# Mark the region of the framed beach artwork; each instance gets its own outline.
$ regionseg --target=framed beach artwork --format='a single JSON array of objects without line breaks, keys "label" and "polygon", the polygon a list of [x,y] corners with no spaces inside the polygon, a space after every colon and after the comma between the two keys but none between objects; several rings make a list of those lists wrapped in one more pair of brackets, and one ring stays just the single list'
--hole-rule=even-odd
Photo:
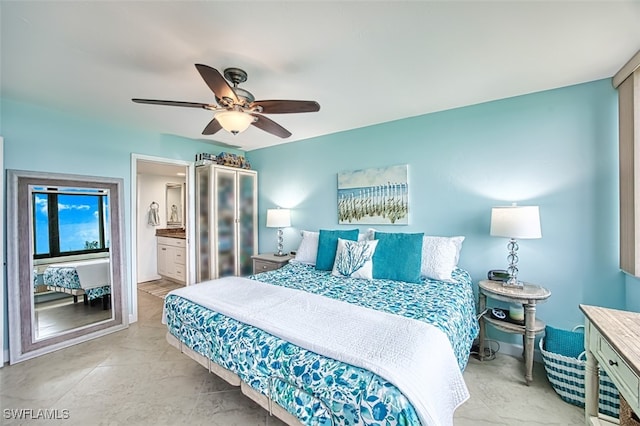
[{"label": "framed beach artwork", "polygon": [[397,165],[381,168],[373,168],[342,172],[338,173],[338,220],[340,224],[402,225],[408,225],[408,212],[409,208],[408,193],[408,165]]}]

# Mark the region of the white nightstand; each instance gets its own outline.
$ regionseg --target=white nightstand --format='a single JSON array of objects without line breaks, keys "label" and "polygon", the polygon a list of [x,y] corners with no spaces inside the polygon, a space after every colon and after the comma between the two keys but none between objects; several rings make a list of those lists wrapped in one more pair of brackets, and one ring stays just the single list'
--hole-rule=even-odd
[{"label": "white nightstand", "polygon": [[275,270],[280,268],[287,264],[294,256],[289,254],[282,256],[277,256],[272,253],[266,253],[252,256],[253,262],[253,273],[256,274],[261,272],[265,272]]},{"label": "white nightstand", "polygon": [[[585,315],[585,347],[586,351],[585,380],[585,425],[592,425],[637,424],[628,410],[623,410],[624,405],[628,406],[635,414],[640,413],[640,393],[639,389],[640,377],[640,332],[638,326],[640,322],[640,314],[636,313],[580,304],[580,309]],[[599,413],[599,371],[606,372],[609,378],[615,385],[621,396],[620,420],[609,418]]]},{"label": "white nightstand", "polygon": [[479,284],[479,302],[478,311],[482,314],[486,308],[486,301],[487,297],[498,300],[523,305],[524,309],[524,326],[504,320],[493,319],[488,312],[482,315],[479,321],[480,328],[479,343],[480,360],[484,360],[484,354],[485,328],[487,323],[505,332],[523,335],[523,355],[525,362],[525,378],[527,385],[533,381],[533,356],[535,336],[543,332],[546,325],[541,321],[536,319],[536,303],[544,301],[550,297],[551,293],[547,288],[527,283],[523,287],[505,286],[502,282],[486,280],[481,280]]}]

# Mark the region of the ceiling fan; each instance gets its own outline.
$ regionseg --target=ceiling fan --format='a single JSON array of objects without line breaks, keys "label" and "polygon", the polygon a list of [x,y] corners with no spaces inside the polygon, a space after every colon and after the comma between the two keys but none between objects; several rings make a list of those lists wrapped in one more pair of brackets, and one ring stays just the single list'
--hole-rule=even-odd
[{"label": "ceiling fan", "polygon": [[[223,128],[235,135],[245,130],[251,125],[274,135],[284,138],[291,136],[291,132],[262,114],[279,114],[313,112],[319,111],[320,105],[315,101],[289,100],[255,100],[254,96],[248,91],[237,86],[247,80],[247,74],[244,70],[237,68],[228,68],[224,70],[224,77],[215,69],[206,65],[194,64],[198,71],[215,96],[216,104],[190,102],[133,98],[132,102],[160,105],[201,108],[215,112],[214,117],[203,130],[202,135],[210,135],[214,134]],[[233,88],[227,81],[232,82]]]}]

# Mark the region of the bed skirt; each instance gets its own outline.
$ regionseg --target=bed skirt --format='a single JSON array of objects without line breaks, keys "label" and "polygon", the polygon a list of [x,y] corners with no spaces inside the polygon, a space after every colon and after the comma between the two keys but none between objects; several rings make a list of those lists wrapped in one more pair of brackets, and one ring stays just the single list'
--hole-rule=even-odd
[{"label": "bed skirt", "polygon": [[166,338],[167,342],[186,356],[197,362],[204,367],[211,373],[219,377],[228,383],[233,386],[239,386],[242,393],[269,412],[269,414],[276,417],[285,423],[290,426],[302,426],[302,424],[298,419],[272,400],[254,389],[240,379],[238,375],[223,367],[201,354],[195,351],[184,344],[169,332],[166,332]]}]

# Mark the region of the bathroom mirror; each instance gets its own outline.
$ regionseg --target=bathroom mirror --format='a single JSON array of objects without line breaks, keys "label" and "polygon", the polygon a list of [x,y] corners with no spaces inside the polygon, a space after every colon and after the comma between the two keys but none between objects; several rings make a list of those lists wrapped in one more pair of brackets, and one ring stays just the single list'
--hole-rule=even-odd
[{"label": "bathroom mirror", "polygon": [[125,274],[123,228],[123,179],[113,178],[7,170],[7,260],[10,360],[12,364],[126,328],[128,319],[124,280]]},{"label": "bathroom mirror", "polygon": [[184,204],[183,199],[183,185],[178,183],[166,183],[166,190],[167,222],[167,227],[183,227],[183,208]]}]

